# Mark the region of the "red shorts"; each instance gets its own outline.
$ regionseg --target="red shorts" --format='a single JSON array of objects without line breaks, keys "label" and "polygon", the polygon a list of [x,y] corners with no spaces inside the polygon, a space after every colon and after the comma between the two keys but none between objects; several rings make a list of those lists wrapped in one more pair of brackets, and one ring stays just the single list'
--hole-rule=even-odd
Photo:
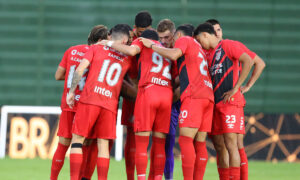
[{"label": "red shorts", "polygon": [[172,99],[173,94],[172,89],[165,87],[157,85],[150,85],[143,88],[139,88],[135,104],[134,115],[134,131],[136,132],[151,131],[164,133],[168,133],[169,131],[171,113]]},{"label": "red shorts", "polygon": [[213,121],[212,130],[211,134],[214,135],[218,135],[226,133],[232,133],[245,134],[244,114],[244,110],[243,107],[241,107],[233,105],[226,105],[228,106],[224,106],[221,108],[216,108],[216,106],[214,110]]},{"label": "red shorts", "polygon": [[133,116],[135,104],[135,102],[127,100],[128,99],[123,98],[122,110],[121,123],[123,125],[129,126],[133,126],[133,121],[134,117]]},{"label": "red shorts", "polygon": [[57,136],[67,138],[72,138],[72,129],[73,121],[75,114],[75,112],[62,110],[62,112],[60,116],[59,124],[59,128],[57,134]]},{"label": "red shorts", "polygon": [[80,102],[79,101],[77,109],[72,130],[72,133],[82,136],[86,137],[104,139],[115,139],[116,137],[116,120],[117,114],[99,106],[89,104],[85,104]]},{"label": "red shorts", "polygon": [[179,117],[179,127],[181,128],[183,127],[198,128],[200,132],[209,132],[211,131],[212,121],[212,117],[213,113],[214,103],[212,102],[208,99],[192,99],[188,97],[183,100],[183,101],[181,105],[181,109]]}]

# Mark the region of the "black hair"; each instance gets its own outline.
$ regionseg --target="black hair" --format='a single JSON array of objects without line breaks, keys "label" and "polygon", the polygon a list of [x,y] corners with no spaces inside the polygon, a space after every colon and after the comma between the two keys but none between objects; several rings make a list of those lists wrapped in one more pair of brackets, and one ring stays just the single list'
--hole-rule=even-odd
[{"label": "black hair", "polygon": [[156,31],[148,29],[144,31],[141,35],[141,37],[148,38],[149,39],[158,41],[159,39],[159,37]]},{"label": "black hair", "polygon": [[185,26],[189,28],[190,30],[191,32],[192,30],[192,34],[193,34],[195,27],[191,24],[186,23],[188,24],[183,24],[183,26]]},{"label": "black hair", "polygon": [[152,25],[152,18],[149,12],[147,11],[142,11],[138,13],[135,17],[135,23],[136,27],[146,28],[147,27]]},{"label": "black hair", "polygon": [[89,35],[88,38],[87,43],[88,41],[88,45],[94,44],[98,42],[100,40],[107,39],[108,33],[107,27],[103,25],[96,25],[98,26],[94,26]]},{"label": "black hair", "polygon": [[209,23],[213,25],[213,26],[217,24],[221,25],[220,24],[219,21],[215,19],[209,19],[205,22],[208,23]]},{"label": "black hair", "polygon": [[193,35],[193,29],[189,26],[185,25],[181,25],[177,27],[176,32],[181,31],[185,36],[189,36],[192,37]]},{"label": "black hair", "polygon": [[199,25],[198,26],[195,30],[194,32],[194,36],[196,36],[203,32],[207,32],[207,33],[216,35],[216,33],[212,24],[208,23],[204,23]]},{"label": "black hair", "polygon": [[111,35],[113,39],[120,39],[121,37],[121,36],[125,35],[129,38],[130,37],[128,27],[125,26],[127,25],[122,24],[119,24],[115,25],[111,30],[111,34],[109,35]]}]

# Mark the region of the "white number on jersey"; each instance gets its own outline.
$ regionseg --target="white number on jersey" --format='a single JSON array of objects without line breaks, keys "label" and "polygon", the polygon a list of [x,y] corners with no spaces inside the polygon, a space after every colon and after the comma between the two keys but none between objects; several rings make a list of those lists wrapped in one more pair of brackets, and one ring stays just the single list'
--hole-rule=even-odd
[{"label": "white number on jersey", "polygon": [[[67,88],[71,88],[72,81],[74,73],[75,73],[76,65],[72,65],[70,68],[67,81]],[[82,77],[78,85],[79,85],[79,90],[82,91],[86,81],[86,77]],[[83,75],[89,70],[87,69],[85,69]]]},{"label": "white number on jersey", "polygon": [[207,76],[207,72],[204,68],[206,67],[208,70],[208,64],[201,52],[199,52],[198,57],[199,57],[203,59],[200,65],[200,71],[202,75]]},{"label": "white number on jersey", "polygon": [[[103,82],[105,78],[106,80],[106,82],[109,86],[113,86],[116,85],[120,77],[122,70],[122,66],[118,63],[114,63],[109,66],[111,60],[107,59],[108,60],[104,60],[104,61],[99,74],[98,79],[99,82]],[[115,74],[115,75],[113,78],[112,76]],[[106,74],[106,78],[105,77]]]},{"label": "white number on jersey", "polygon": [[[161,71],[163,67],[163,60],[164,58],[160,55],[158,53],[154,52],[152,55],[152,62],[158,66],[156,66],[151,68],[150,72],[158,73],[161,72]],[[166,78],[171,80],[171,76],[170,71],[171,67],[171,63],[169,59],[165,59],[168,63],[169,61],[169,65],[164,68],[163,71],[162,76],[166,77]]]}]

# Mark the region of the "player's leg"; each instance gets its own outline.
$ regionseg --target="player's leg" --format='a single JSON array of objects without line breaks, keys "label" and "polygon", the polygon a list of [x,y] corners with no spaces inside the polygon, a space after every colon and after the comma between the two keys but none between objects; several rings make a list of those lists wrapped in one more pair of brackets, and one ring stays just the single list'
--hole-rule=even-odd
[{"label": "player's leg", "polygon": [[182,168],[183,172],[184,180],[193,180],[193,176],[194,170],[195,160],[196,156],[194,144],[194,139],[198,131],[198,128],[180,127],[179,132],[180,132],[179,141],[179,145],[181,150]]},{"label": "player's leg", "polygon": [[239,153],[241,161],[240,170],[240,176],[241,180],[248,180],[248,160],[243,143],[244,135],[242,134],[238,134],[238,145]]},{"label": "player's leg", "polygon": [[232,177],[232,180],[239,180],[240,178],[240,157],[238,149],[237,140],[238,133],[225,133],[224,136],[224,141],[229,154],[229,176]]},{"label": "player's leg", "polygon": [[[85,153],[83,148],[83,151],[83,158],[85,162],[83,164],[81,168],[82,170],[81,180],[90,180],[95,169],[97,161],[98,151],[97,144],[97,140],[95,139],[86,139],[86,149]],[[83,147],[85,146],[85,142],[84,145]]]},{"label": "player's leg", "polygon": [[199,111],[203,111],[198,114],[198,118],[201,118],[201,124],[197,134],[195,138],[194,145],[195,145],[196,157],[194,169],[194,179],[199,180],[203,180],[204,174],[205,172],[208,159],[208,155],[206,145],[206,140],[207,132],[211,132],[212,126],[212,121],[214,104],[208,100],[197,100],[197,104],[193,105],[196,106],[200,106]]},{"label": "player's leg", "polygon": [[145,131],[143,132],[135,132],[135,142],[136,146],[135,161],[137,174],[138,180],[145,180],[146,178],[146,172],[148,160],[147,152],[147,148],[149,143],[149,137],[151,132],[149,131]]},{"label": "player's leg", "polygon": [[[165,133],[157,132],[153,132],[152,140],[151,155],[152,156],[151,159],[153,166],[153,178],[156,180],[160,180],[162,179],[164,170],[166,157],[165,156],[165,144],[166,138],[165,140],[166,135]],[[149,179],[151,179],[150,177]]]},{"label": "player's leg", "polygon": [[80,175],[80,171],[83,159],[82,148],[85,137],[75,134],[73,134],[71,142],[70,159],[70,172],[71,180],[78,180]]},{"label": "player's leg", "polygon": [[217,155],[217,166],[220,180],[228,180],[229,178],[229,155],[226,147],[225,144],[223,135],[213,135],[212,137],[212,141],[216,151]]},{"label": "player's leg", "polygon": [[97,166],[98,180],[106,180],[107,178],[108,171],[109,167],[110,154],[109,153],[109,140],[107,139],[99,139],[98,137],[97,141],[97,145],[99,150],[98,151]]},{"label": "player's leg", "polygon": [[71,140],[72,136],[72,125],[75,113],[76,112],[66,111],[62,111],[60,118],[59,125],[59,127],[57,135],[59,136],[59,140],[57,148],[55,152],[52,160],[51,171],[50,180],[56,180],[62,168],[64,163],[65,155],[70,145]]},{"label": "player's leg", "polygon": [[125,150],[124,152],[125,156],[126,172],[127,176],[127,180],[134,180],[135,164],[135,136],[133,131],[133,127],[128,125],[127,126],[127,133],[125,146]]}]

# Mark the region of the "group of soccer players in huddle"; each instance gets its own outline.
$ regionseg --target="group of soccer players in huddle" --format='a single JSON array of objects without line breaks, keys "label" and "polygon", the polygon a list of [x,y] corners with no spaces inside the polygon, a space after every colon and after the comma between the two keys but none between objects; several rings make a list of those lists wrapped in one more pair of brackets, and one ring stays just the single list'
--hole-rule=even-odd
[{"label": "group of soccer players in huddle", "polygon": [[[181,155],[183,176],[185,180],[203,179],[208,158],[205,140],[207,135],[212,141],[217,153],[218,172],[220,180],[248,180],[248,165],[247,158],[243,145],[243,134],[245,134],[244,117],[244,111],[245,101],[243,93],[249,91],[262,72],[265,66],[264,61],[240,42],[226,39],[222,40],[222,30],[218,21],[214,19],[210,19],[194,28],[192,24],[184,24],[176,27],[170,19],[162,19],[157,26],[156,30],[152,28],[152,19],[150,13],[146,11],[141,11],[136,15],[134,29],[126,24],[118,24],[109,30],[103,25],[97,25],[91,31],[88,37],[88,44],[73,46],[66,51],[57,69],[55,76],[56,80],[65,80],[61,105],[62,111],[60,118],[58,134],[59,138],[59,143],[52,161],[50,180],[56,180],[63,165],[67,149],[71,145],[70,158],[70,174],[71,180],[90,180],[96,166],[98,174],[98,179],[107,179],[111,147],[116,136],[116,119],[119,100],[119,95],[123,96],[122,113],[122,124],[127,126],[127,132],[125,148],[125,159],[127,179],[134,180],[136,170],[138,180],[145,180],[148,160],[147,151],[150,136],[152,133],[152,143],[150,155],[150,169],[148,179],[152,180],[167,179],[173,179],[174,158],[173,149],[175,142],[176,127],[179,123],[179,144],[181,151]],[[254,63],[254,69],[246,85],[242,86]]]}]

